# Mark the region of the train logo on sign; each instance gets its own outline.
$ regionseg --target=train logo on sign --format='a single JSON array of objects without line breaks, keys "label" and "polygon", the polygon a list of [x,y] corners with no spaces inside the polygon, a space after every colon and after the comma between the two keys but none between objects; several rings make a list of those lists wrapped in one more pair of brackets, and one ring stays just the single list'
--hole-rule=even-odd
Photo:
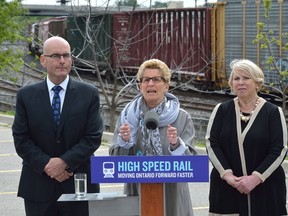
[{"label": "train logo on sign", "polygon": [[114,162],[104,162],[103,165],[103,172],[104,178],[114,178],[115,168]]}]

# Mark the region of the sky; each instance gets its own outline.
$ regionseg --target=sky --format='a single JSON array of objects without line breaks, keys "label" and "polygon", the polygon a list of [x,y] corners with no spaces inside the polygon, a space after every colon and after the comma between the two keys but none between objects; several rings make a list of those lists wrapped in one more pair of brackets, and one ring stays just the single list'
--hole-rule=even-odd
[{"label": "sky", "polygon": [[[57,0],[43,0],[45,1],[39,0],[22,0],[22,4],[27,4],[46,5],[60,5],[60,3],[57,3]],[[184,3],[184,7],[195,7],[195,3],[196,1],[198,6],[205,4],[205,0],[182,0]],[[92,7],[93,6],[106,6],[108,0],[91,0]],[[153,6],[153,3],[155,0],[154,0],[137,0],[138,4],[143,4],[147,6],[149,6],[151,1]],[[72,4],[78,5],[78,3],[84,5],[88,4],[87,3],[87,0],[70,0],[74,3]],[[161,2],[167,2],[170,0],[156,0],[156,1]],[[110,0],[110,2],[109,4],[113,5],[115,2],[115,0]],[[208,0],[208,4],[210,2],[217,2],[217,0]]]}]

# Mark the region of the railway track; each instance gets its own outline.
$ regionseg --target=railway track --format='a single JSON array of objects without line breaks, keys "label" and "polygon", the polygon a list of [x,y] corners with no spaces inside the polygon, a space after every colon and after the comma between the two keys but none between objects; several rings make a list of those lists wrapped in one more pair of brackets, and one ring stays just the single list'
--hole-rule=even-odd
[{"label": "railway track", "polygon": [[[184,91],[179,88],[173,86],[173,82],[170,88],[170,92],[177,96],[180,102],[182,108],[186,109],[189,113],[195,113],[195,110],[204,113],[208,117],[217,103],[223,102],[234,97],[228,94],[223,93],[219,93],[203,92],[195,90],[191,90]],[[11,103],[13,107],[15,104],[15,98],[17,90],[23,85],[27,85],[33,83],[38,82],[44,79],[46,74],[42,71],[38,69],[31,69],[27,63],[25,70],[19,73],[18,82],[16,83],[1,79],[0,80],[0,103],[4,101],[5,105],[10,102],[2,99],[6,96],[11,98]],[[104,107],[106,103],[103,92],[100,86],[100,84],[97,80],[96,76],[86,75],[81,74],[81,79],[85,82],[95,85],[99,89],[100,97]],[[121,97],[120,106],[117,108],[120,110],[139,92],[135,85],[130,89],[129,93],[124,91]],[[104,90],[110,99],[113,95],[114,86],[110,83],[106,81]],[[124,84],[119,81],[116,91],[117,93],[123,90]],[[75,73],[71,72],[71,76],[78,78]],[[194,114],[198,116],[198,113]]]},{"label": "railway track", "polygon": [[20,86],[16,84],[9,81],[8,81],[1,79],[0,80],[0,90],[1,94],[16,94],[17,90]]},{"label": "railway track", "polygon": [[[195,128],[197,132],[195,139],[203,141],[203,137],[205,137],[206,129],[211,112],[218,103],[229,100],[234,96],[223,94],[218,94],[206,93],[194,91],[183,91],[179,89],[171,87],[171,92],[178,98],[180,102],[180,106],[186,110],[191,116],[193,120]],[[0,111],[4,111],[11,110],[15,109],[16,94],[17,90],[20,86],[0,79]],[[94,85],[98,87],[100,96],[101,104],[101,113],[103,117],[105,128],[105,130],[110,131],[113,124],[109,122],[109,106],[107,106],[105,98],[99,83],[97,82],[96,77],[82,77],[83,81]],[[117,106],[116,111],[117,116],[124,107],[138,92],[139,92],[135,85],[130,92],[123,92],[120,101],[121,105]],[[28,73],[25,74],[25,83],[39,82],[39,80],[43,80],[43,74],[37,74],[37,71],[35,75]],[[113,90],[114,86],[110,83],[107,82],[105,85],[105,92],[108,96],[109,100],[111,100]],[[6,99],[10,97],[10,103],[4,102],[1,97],[3,91],[6,91],[6,96],[4,96]],[[124,85],[120,84],[117,87],[116,92],[118,93],[123,90]],[[76,76],[72,72],[71,76]],[[288,116],[285,117],[288,119]]]},{"label": "railway track", "polygon": [[[187,111],[192,110],[197,110],[201,111],[206,112],[210,114],[217,103],[224,101],[228,99],[228,97],[223,96],[219,97],[212,94],[207,95],[198,93],[196,92],[187,92],[179,90],[176,90],[178,91],[172,89],[172,93],[176,96],[177,96],[181,105],[181,107],[186,109]],[[123,95],[122,100],[127,102],[137,95],[139,91],[134,86],[133,90]],[[103,93],[98,82],[96,82],[94,78],[88,77],[89,78],[85,78],[85,81],[95,85],[98,87],[100,94],[102,94]],[[106,94],[107,94],[112,97],[114,86],[110,84],[107,84],[107,88],[105,90]],[[116,92],[120,92],[123,88],[124,86],[119,83],[119,87],[118,85],[117,88]],[[123,108],[124,106],[126,104],[123,104]]]},{"label": "railway track", "polygon": [[[219,100],[217,101],[210,96],[206,100],[203,95],[201,96],[196,93],[188,93],[182,92],[178,90],[178,91],[173,92],[179,99],[181,106],[187,110],[187,111],[192,110],[196,110],[210,113]],[[17,90],[22,86],[5,80],[0,80],[0,91],[2,95],[5,94],[16,95]],[[38,82],[43,80],[43,74],[39,74],[39,72],[31,73],[20,74],[20,77],[26,77],[24,82],[26,85],[32,83]],[[123,93],[121,100],[122,106],[119,107],[120,109],[124,107],[125,103],[131,100],[139,91],[135,88],[128,93]],[[98,82],[96,80],[96,76],[95,78],[87,77],[82,77],[83,81],[90,83],[98,87],[100,95],[103,101],[104,99],[103,93]],[[109,83],[105,85],[105,91],[108,96],[112,98],[113,90],[114,86]],[[117,88],[116,92],[120,92],[124,86],[120,84]],[[215,102],[208,102],[213,100]]]}]

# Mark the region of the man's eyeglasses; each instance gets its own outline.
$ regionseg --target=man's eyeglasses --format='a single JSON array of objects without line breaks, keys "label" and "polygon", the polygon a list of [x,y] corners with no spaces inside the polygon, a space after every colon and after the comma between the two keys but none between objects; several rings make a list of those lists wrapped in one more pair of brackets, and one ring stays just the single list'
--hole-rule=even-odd
[{"label": "man's eyeglasses", "polygon": [[56,60],[60,60],[62,56],[64,59],[65,60],[70,59],[71,58],[71,54],[70,53],[66,53],[62,54],[55,53],[55,54],[48,55],[44,55],[45,57],[49,57]]},{"label": "man's eyeglasses", "polygon": [[153,82],[154,83],[160,83],[161,81],[165,81],[163,82],[167,81],[162,77],[158,76],[154,77],[144,77],[140,78],[140,82],[147,84],[150,82],[151,79]]}]

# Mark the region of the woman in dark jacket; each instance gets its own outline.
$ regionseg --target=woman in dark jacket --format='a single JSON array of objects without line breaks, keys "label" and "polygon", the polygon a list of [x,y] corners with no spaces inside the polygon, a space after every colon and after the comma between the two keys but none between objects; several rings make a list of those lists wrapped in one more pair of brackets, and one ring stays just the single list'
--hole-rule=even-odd
[{"label": "woman in dark jacket", "polygon": [[232,73],[229,80],[229,85],[237,97],[232,100],[217,105],[211,115],[207,130],[206,141],[206,145],[210,160],[213,166],[210,178],[209,211],[211,216],[228,215],[239,216],[276,216],[287,215],[286,206],[286,195],[285,174],[281,164],[286,156],[287,146],[287,132],[286,121],[281,108],[274,105],[259,97],[257,93],[261,88],[264,82],[264,75],[260,68],[251,61],[243,59],[244,60],[234,60],[231,64]]}]

